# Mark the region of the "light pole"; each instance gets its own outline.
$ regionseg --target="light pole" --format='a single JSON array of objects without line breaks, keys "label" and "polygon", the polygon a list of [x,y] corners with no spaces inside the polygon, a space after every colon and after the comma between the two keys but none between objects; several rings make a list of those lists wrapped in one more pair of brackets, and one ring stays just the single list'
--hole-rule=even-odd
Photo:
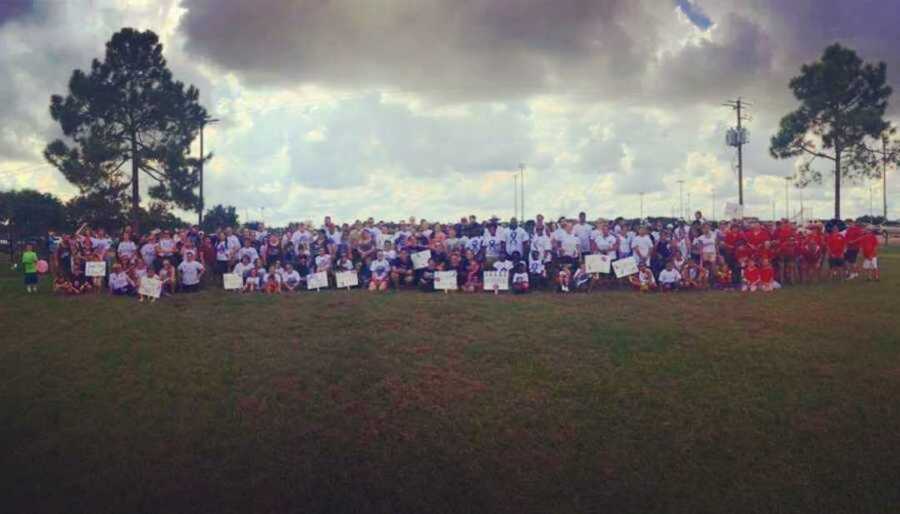
[{"label": "light pole", "polygon": [[709,218],[714,221],[717,219],[716,216],[716,192],[714,189],[712,192],[712,209],[711,216],[713,217]]},{"label": "light pole", "polygon": [[683,192],[683,186],[684,180],[678,180],[679,188],[679,201],[680,213],[680,217],[683,221],[684,217],[684,213]]},{"label": "light pole", "polygon": [[204,162],[206,158],[204,152],[204,128],[206,124],[213,124],[221,120],[215,118],[205,117],[202,121],[200,127],[200,154],[199,177],[199,202],[198,225],[202,225],[204,208],[205,207],[204,196]]},{"label": "light pole", "polygon": [[519,175],[514,173],[514,217],[518,216],[519,206]]},{"label": "light pole", "polygon": [[640,198],[640,219],[643,220],[644,216],[644,192],[640,192],[639,194]]},{"label": "light pole", "polygon": [[786,176],[785,179],[785,218],[790,220],[790,213],[789,192],[789,183],[793,176]]},{"label": "light pole", "polygon": [[525,194],[525,164],[520,162],[519,166],[521,178],[521,193],[520,206],[521,214],[519,218],[520,223],[524,223],[525,219],[525,208],[524,204]]}]

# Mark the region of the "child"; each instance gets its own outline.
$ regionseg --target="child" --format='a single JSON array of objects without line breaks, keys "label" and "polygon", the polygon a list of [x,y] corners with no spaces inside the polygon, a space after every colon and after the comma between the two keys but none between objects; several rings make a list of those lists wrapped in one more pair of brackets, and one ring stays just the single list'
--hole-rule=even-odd
[{"label": "child", "polygon": [[780,288],[780,284],[775,280],[775,272],[769,259],[763,259],[759,269],[760,277],[760,282],[759,286],[762,291],[770,292]]},{"label": "child", "polygon": [[587,271],[585,263],[581,263],[571,279],[577,291],[591,292],[592,277]]},{"label": "child", "polygon": [[257,268],[252,268],[249,272],[248,276],[244,279],[244,283],[243,292],[255,292],[259,290],[260,284],[260,280],[259,273]]},{"label": "child", "polygon": [[836,222],[831,229],[831,233],[828,235],[826,245],[828,250],[829,264],[829,269],[832,280],[837,280],[845,278],[846,274],[845,255],[847,248],[847,241],[843,234],[841,234],[839,226]]},{"label": "child", "polygon": [[245,256],[234,266],[233,273],[243,279],[249,275],[250,271],[256,267],[252,264],[251,264],[249,256]]},{"label": "child", "polygon": [[570,291],[571,275],[570,268],[570,264],[567,263],[562,266],[563,267],[559,270],[557,278],[558,284],[558,291],[566,293]]},{"label": "child", "polygon": [[688,260],[685,265],[683,273],[683,285],[685,289],[697,289],[701,288],[699,265],[692,260]]},{"label": "child", "polygon": [[638,274],[629,277],[629,281],[635,288],[642,292],[649,292],[656,289],[657,285],[651,269],[646,264],[640,264]]},{"label": "child", "polygon": [[744,263],[742,271],[742,291],[755,292],[759,286],[761,281],[761,274],[755,263],[751,258]]},{"label": "child", "polygon": [[132,295],[135,290],[135,284],[125,271],[123,271],[121,264],[115,263],[109,276],[108,283],[109,291],[111,295],[121,296]]},{"label": "child", "polygon": [[865,272],[867,281],[875,280],[880,282],[880,272],[878,267],[877,256],[878,243],[877,231],[873,230],[865,233],[859,240],[859,246],[863,256],[863,261],[862,268]]},{"label": "child", "polygon": [[159,271],[158,277],[162,284],[162,294],[168,295],[169,294],[175,294],[176,286],[176,270],[169,259],[167,258],[162,260],[162,266]]},{"label": "child", "polygon": [[535,289],[540,289],[542,288],[547,277],[547,273],[545,264],[538,250],[532,250],[530,254],[528,269],[529,273],[529,285]]},{"label": "child", "polygon": [[84,275],[82,265],[76,265],[73,270],[73,276],[70,282],[71,286],[69,293],[79,295],[90,291],[92,286],[89,278]]},{"label": "child", "polygon": [[27,293],[37,292],[38,277],[37,270],[38,255],[34,251],[33,244],[29,243],[26,246],[21,258],[24,274],[24,280]]},{"label": "child", "polygon": [[467,264],[465,282],[463,287],[463,291],[471,293],[479,291],[482,289],[481,276],[482,266],[479,260],[476,258],[475,253],[470,250],[466,252],[466,262]]},{"label": "child", "polygon": [[296,271],[290,263],[285,264],[285,270],[283,274],[283,289],[287,292],[293,292],[297,290],[301,282],[300,274]]},{"label": "child", "polygon": [[666,264],[665,269],[662,270],[659,275],[659,282],[661,292],[674,291],[679,289],[681,285],[682,275],[675,269],[673,260],[669,260]]},{"label": "child", "polygon": [[371,274],[369,286],[369,291],[387,291],[390,279],[391,269],[390,262],[385,258],[384,251],[378,251],[376,255],[376,259],[372,261],[369,267]]},{"label": "child", "polygon": [[281,288],[279,279],[279,275],[274,271],[274,267],[273,265],[267,275],[264,288],[264,292],[267,294],[280,294]]},{"label": "child", "polygon": [[53,292],[61,294],[72,294],[72,283],[66,280],[66,276],[61,273],[63,272],[57,272],[55,277],[53,279]]},{"label": "child", "polygon": [[201,278],[205,272],[205,267],[199,261],[195,260],[195,253],[190,252],[185,254],[186,259],[178,265],[178,270],[181,275],[182,291],[189,293],[198,291]]},{"label": "child", "polygon": [[[147,279],[151,279],[158,278],[154,269],[151,265],[146,267],[144,278],[142,276],[138,282],[138,286],[140,286],[140,281]],[[139,294],[139,302],[143,303],[147,299],[150,303],[154,303],[157,298],[151,296],[143,295]]]},{"label": "child", "polygon": [[733,275],[732,270],[728,265],[723,256],[719,255],[718,260],[716,274],[716,281],[719,288],[726,289],[732,287]]},{"label": "child", "polygon": [[524,262],[520,262],[517,266],[515,272],[512,277],[512,286],[514,294],[524,294],[529,292],[529,273],[528,273]]}]

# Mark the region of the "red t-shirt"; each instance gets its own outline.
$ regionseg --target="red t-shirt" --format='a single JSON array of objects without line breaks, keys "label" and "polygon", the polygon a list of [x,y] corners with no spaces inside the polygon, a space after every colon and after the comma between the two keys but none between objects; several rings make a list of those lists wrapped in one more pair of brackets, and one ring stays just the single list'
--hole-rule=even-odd
[{"label": "red t-shirt", "polygon": [[724,235],[724,243],[729,249],[733,251],[739,242],[743,239],[743,235],[740,230],[732,228],[727,231]]},{"label": "red t-shirt", "polygon": [[742,245],[737,248],[735,252],[735,258],[739,261],[750,258],[753,253],[751,249],[747,245]]},{"label": "red t-shirt", "polygon": [[878,239],[876,235],[870,232],[862,236],[862,238],[859,244],[863,254],[864,258],[869,259],[873,258],[877,256],[877,249],[879,245]]},{"label": "red t-shirt", "polygon": [[835,258],[839,258],[843,257],[847,248],[847,240],[841,233],[832,233],[828,235],[827,242],[830,257]]},{"label": "red t-shirt", "polygon": [[760,281],[761,277],[760,269],[754,266],[755,267],[747,267],[743,269],[743,277],[745,282],[750,283],[755,283]]},{"label": "red t-shirt", "polygon": [[774,281],[774,269],[770,266],[759,268],[760,280],[764,283],[769,283]]},{"label": "red t-shirt", "polygon": [[849,249],[859,249],[859,239],[864,236],[865,230],[862,228],[855,225],[850,225],[846,230],[845,237],[847,241],[847,245]]},{"label": "red t-shirt", "polygon": [[745,238],[748,243],[754,246],[758,247],[770,239],[769,233],[764,230],[760,229],[759,231],[749,231],[745,234]]},{"label": "red t-shirt", "polygon": [[793,226],[792,228],[790,225],[782,225],[777,231],[777,238],[782,241],[786,240],[792,237],[794,234]]}]

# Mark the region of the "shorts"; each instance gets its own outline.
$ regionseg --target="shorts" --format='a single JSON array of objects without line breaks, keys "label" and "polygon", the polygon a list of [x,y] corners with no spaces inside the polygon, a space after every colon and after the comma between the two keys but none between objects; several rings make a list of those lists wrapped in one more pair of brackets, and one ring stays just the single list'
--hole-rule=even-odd
[{"label": "shorts", "polygon": [[25,273],[24,276],[24,282],[26,286],[35,285],[39,284],[38,283],[38,274],[36,273]]},{"label": "shorts", "polygon": [[848,248],[845,255],[846,262],[851,263],[851,264],[856,262],[859,251],[859,248]]},{"label": "shorts", "polygon": [[715,263],[717,259],[716,253],[714,252],[704,252],[702,255],[702,262],[708,262]]},{"label": "shorts", "polygon": [[877,257],[868,258],[863,260],[862,269],[867,270],[877,270],[878,268]]},{"label": "shorts", "polygon": [[228,269],[229,261],[223,261],[217,260],[215,264],[214,270],[216,274],[221,275],[228,273]]},{"label": "shorts", "polygon": [[840,268],[845,266],[845,259],[843,258],[833,258],[833,257],[828,260],[830,269],[831,268]]},{"label": "shorts", "polygon": [[199,284],[190,284],[192,285],[183,284],[182,287],[182,292],[187,293],[193,293],[199,291]]}]

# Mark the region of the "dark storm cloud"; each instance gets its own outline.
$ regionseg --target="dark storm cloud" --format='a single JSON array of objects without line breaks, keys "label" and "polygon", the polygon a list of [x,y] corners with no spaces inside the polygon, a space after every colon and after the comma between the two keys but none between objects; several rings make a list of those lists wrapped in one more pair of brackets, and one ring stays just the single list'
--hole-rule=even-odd
[{"label": "dark storm cloud", "polygon": [[35,9],[34,0],[2,0],[0,3],[0,25],[2,25],[6,22],[14,19],[23,17],[28,14],[32,13]]},{"label": "dark storm cloud", "polygon": [[187,37],[187,49],[258,82],[289,84],[300,81],[331,85],[392,87],[433,97],[470,98],[493,98],[559,90],[626,91],[639,81],[657,46],[657,17],[666,14],[646,9],[649,3],[638,0],[478,0],[455,2],[435,0],[392,0],[377,2],[350,0],[285,2],[281,1],[185,0],[182,7],[188,8],[180,26]]}]

